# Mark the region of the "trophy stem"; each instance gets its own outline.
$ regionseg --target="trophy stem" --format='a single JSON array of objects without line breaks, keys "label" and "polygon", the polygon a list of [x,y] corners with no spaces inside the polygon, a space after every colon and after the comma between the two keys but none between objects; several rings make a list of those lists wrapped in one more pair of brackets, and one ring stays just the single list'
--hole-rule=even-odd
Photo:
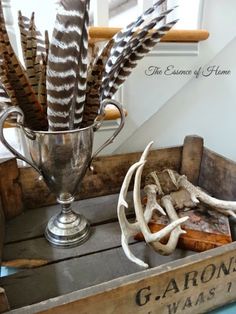
[{"label": "trophy stem", "polygon": [[62,208],[61,213],[54,216],[50,219],[46,228],[45,234],[46,238],[52,245],[66,248],[75,246],[82,243],[89,237],[90,231],[90,226],[88,222],[85,217],[77,213],[72,210],[72,204],[75,198],[71,196],[67,198],[61,197],[56,200],[60,203]]}]

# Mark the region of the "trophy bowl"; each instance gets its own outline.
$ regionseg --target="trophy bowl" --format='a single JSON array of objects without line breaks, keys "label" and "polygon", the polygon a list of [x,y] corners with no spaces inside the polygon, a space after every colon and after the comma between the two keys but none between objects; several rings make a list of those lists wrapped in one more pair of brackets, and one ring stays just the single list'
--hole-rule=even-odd
[{"label": "trophy bowl", "polygon": [[[79,129],[64,131],[34,131],[24,127],[24,115],[21,109],[17,107],[12,107],[4,111],[0,118],[0,139],[3,144],[15,157],[24,161],[34,168],[44,180],[50,191],[54,193],[57,198],[57,202],[61,205],[61,211],[50,219],[46,227],[45,234],[46,239],[54,246],[63,247],[72,247],[84,242],[90,236],[90,225],[86,218],[73,210],[72,205],[75,195],[78,191],[83,178],[93,159],[99,152],[112,142],[122,129],[124,125],[125,116],[121,105],[115,100],[106,99],[102,102],[99,114],[93,124],[87,127]],[[108,104],[112,104],[119,110],[121,119],[119,126],[111,137],[92,155],[94,134],[100,127],[105,116],[105,108]],[[25,137],[26,145],[31,157],[32,161],[28,159],[14,149],[7,141],[4,136],[3,127],[6,120],[11,114],[16,114],[18,118],[17,121],[17,127],[21,128]]]}]

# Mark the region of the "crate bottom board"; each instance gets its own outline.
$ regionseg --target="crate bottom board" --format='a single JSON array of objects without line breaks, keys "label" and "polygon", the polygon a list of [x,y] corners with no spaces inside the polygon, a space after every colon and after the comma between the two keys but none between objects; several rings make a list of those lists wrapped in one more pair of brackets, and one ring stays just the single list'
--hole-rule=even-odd
[{"label": "crate bottom board", "polygon": [[[59,303],[69,302],[66,296],[73,294],[83,297],[86,290],[95,289],[99,286],[106,286],[114,282],[119,282],[118,287],[129,283],[129,278],[133,276],[138,278],[142,277],[130,300],[134,303],[139,290],[140,282],[147,279],[150,273],[157,274],[164,269],[164,273],[172,269],[171,263],[175,265],[171,276],[175,276],[175,266],[182,267],[182,272],[188,271],[188,263],[195,263],[195,259],[206,265],[201,266],[203,270],[194,270],[195,264],[190,269],[197,274],[201,271],[207,270],[212,263],[203,260],[214,255],[219,259],[215,250],[211,250],[200,255],[193,252],[178,249],[170,256],[162,256],[156,253],[143,243],[132,243],[131,248],[134,254],[149,264],[151,268],[147,271],[130,262],[124,254],[120,244],[120,232],[116,216],[117,195],[101,197],[80,202],[82,212],[87,212],[94,227],[94,231],[90,239],[81,246],[71,249],[58,249],[50,247],[42,235],[44,226],[39,223],[40,227],[35,229],[32,221],[36,221],[40,214],[44,217],[57,210],[55,206],[46,207],[39,210],[31,210],[11,221],[7,229],[12,234],[13,227],[18,225],[17,230],[19,241],[12,235],[7,235],[7,243],[4,248],[4,257],[9,259],[20,258],[42,258],[48,261],[48,265],[33,269],[23,270],[16,274],[1,279],[1,285],[5,290],[14,313],[36,313],[38,309],[42,310],[40,304],[49,303],[48,308],[55,305],[53,300],[61,299]],[[233,265],[234,260],[228,256],[225,263],[225,267],[221,272],[227,271]],[[146,307],[135,306],[138,313],[156,313],[152,311],[146,311]],[[227,252],[230,246],[220,247],[220,252]],[[148,280],[146,284],[140,284],[143,288],[151,286]],[[167,294],[176,292],[171,286]],[[107,302],[107,298],[103,297],[100,303]],[[157,285],[160,286],[161,279],[157,279]],[[95,308],[95,313],[104,313]],[[90,311],[81,311],[81,313],[94,313]],[[105,313],[114,313],[108,309]],[[194,295],[201,295],[198,290]],[[211,308],[221,303],[214,303]],[[61,313],[57,308],[54,313]],[[77,313],[78,307],[75,312],[71,311],[68,313]],[[230,267],[228,262],[233,261]],[[230,277],[226,277],[230,283]],[[224,261],[224,254],[221,259]],[[207,288],[209,293],[211,288]],[[155,304],[154,309],[158,309]],[[221,268],[220,264],[216,267]],[[180,309],[183,313],[187,312]],[[133,314],[132,310],[128,312]]]},{"label": "crate bottom board", "polygon": [[[8,297],[11,308],[13,309],[36,303],[52,298],[89,287],[141,271],[140,267],[130,262],[125,256],[121,248],[114,248],[107,251],[91,254],[90,255],[59,262],[36,269],[22,271],[14,275],[8,277],[4,277],[1,284],[5,290]],[[154,252],[147,246],[142,243],[137,243],[132,245],[132,250],[135,255],[148,262],[151,267],[162,265],[174,260],[185,257],[194,253],[178,250],[171,256],[166,257],[160,256]]]}]

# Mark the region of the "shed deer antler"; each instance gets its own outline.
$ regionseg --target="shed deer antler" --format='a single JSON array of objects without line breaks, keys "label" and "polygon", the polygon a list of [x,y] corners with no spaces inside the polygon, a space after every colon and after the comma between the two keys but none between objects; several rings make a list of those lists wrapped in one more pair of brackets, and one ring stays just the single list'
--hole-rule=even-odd
[{"label": "shed deer antler", "polygon": [[[133,255],[129,248],[129,239],[139,232],[142,232],[147,243],[152,245],[155,241],[155,248],[163,253],[170,254],[175,248],[180,234],[184,233],[184,231],[177,228],[189,218],[185,217],[178,219],[177,215],[171,214],[171,218],[172,222],[167,226],[161,230],[155,233],[151,233],[148,224],[151,218],[151,214],[154,209],[153,206],[148,206],[152,203],[149,198],[147,204],[145,211],[143,211],[143,207],[141,201],[140,191],[141,185],[141,177],[148,153],[152,144],[152,141],[146,148],[141,157],[139,162],[136,163],[130,167],[124,179],[119,196],[117,209],[118,213],[118,217],[121,229],[121,243],[124,251],[128,259],[141,266],[147,268],[148,265]],[[129,207],[125,199],[126,197],[130,181],[135,171],[136,171],[133,195],[135,211],[137,222],[131,223],[127,220],[124,209]],[[164,245],[158,242],[169,234],[171,234],[168,243]],[[158,205],[157,209],[163,213],[163,209]],[[153,197],[152,193],[148,193],[147,196],[152,198],[153,202]]]},{"label": "shed deer antler", "polygon": [[224,215],[231,216],[235,218],[236,218],[236,201],[228,201],[222,200],[212,197],[203,191],[199,188],[194,186],[191,182],[188,181],[186,176],[182,175],[182,176],[177,173],[174,173],[177,184],[177,185],[180,189],[181,187],[185,189],[189,192],[191,199],[194,203],[199,203],[199,201],[224,214]]}]

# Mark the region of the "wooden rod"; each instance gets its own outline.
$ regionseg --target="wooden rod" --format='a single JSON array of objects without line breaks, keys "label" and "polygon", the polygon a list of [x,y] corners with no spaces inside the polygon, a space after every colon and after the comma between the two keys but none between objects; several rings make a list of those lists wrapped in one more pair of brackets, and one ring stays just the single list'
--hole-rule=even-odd
[{"label": "wooden rod", "polygon": [[[201,29],[197,30],[177,30],[173,29],[175,30],[171,30],[160,40],[163,42],[197,42],[205,40],[209,37],[209,32],[206,30]],[[122,29],[121,28],[101,27],[90,27],[89,30],[89,34],[90,38],[92,41],[96,41],[107,40],[111,38],[118,32]]]},{"label": "wooden rod", "polygon": [[[110,106],[105,108],[105,120],[115,120],[120,118],[120,114],[117,108],[113,106]],[[4,125],[4,128],[9,128],[16,127],[16,125],[14,121],[6,121]],[[126,110],[124,108],[123,110],[126,117],[128,114]]]}]

